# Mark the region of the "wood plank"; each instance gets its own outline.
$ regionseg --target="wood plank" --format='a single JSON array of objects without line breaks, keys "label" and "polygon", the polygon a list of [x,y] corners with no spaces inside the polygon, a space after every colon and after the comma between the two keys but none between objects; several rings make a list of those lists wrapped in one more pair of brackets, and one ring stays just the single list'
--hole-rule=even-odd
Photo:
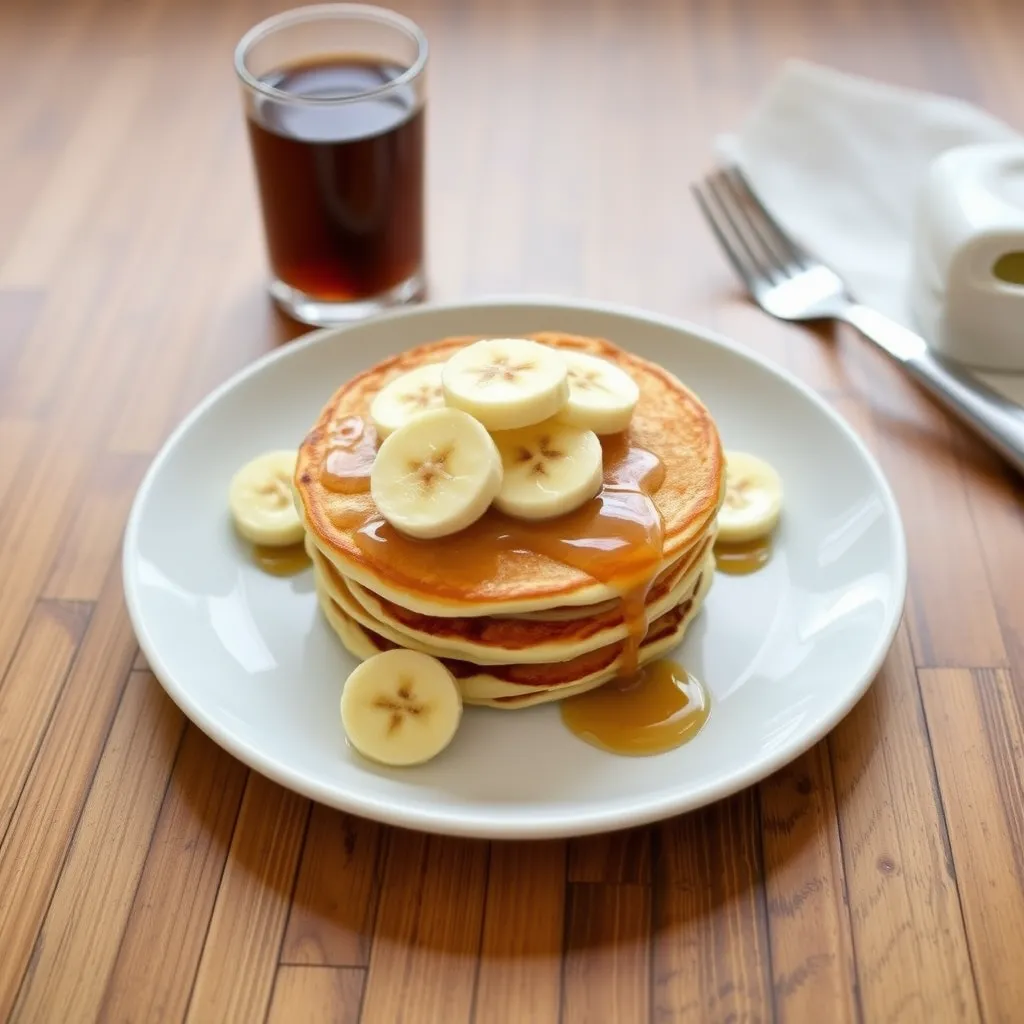
[{"label": "wood plank", "polygon": [[[226,375],[219,369],[226,361],[232,372],[274,347],[266,329],[240,335],[238,325],[227,322],[226,315],[237,311],[240,296],[250,296],[259,270],[253,257],[262,240],[238,229],[246,214],[256,219],[247,194],[229,184],[244,172],[230,156],[235,149],[218,160],[223,166],[214,193],[232,197],[210,210],[198,225],[187,221],[180,227],[188,239],[165,243],[161,248],[176,289],[193,297],[191,302],[169,309],[151,335],[152,351],[148,366],[120,407],[107,442],[113,451],[154,453],[179,420]],[[225,267],[212,276],[201,261],[182,266],[176,255],[183,244],[224,253]],[[200,203],[211,186],[208,175],[194,173],[180,186],[185,189],[183,203]],[[179,338],[196,338],[196,348],[191,351],[182,349]],[[245,345],[225,345],[225,339],[237,336],[245,338]],[[265,308],[258,308],[257,321],[265,323],[269,318]],[[223,127],[215,125],[207,134],[223,134]]]},{"label": "wood plank", "polygon": [[1022,525],[1021,509],[1024,505],[1024,484],[994,456],[982,450],[981,446],[965,439],[963,445],[965,456],[977,468],[967,493],[973,526],[981,547],[987,584],[994,598],[1004,643],[1009,656],[1009,663],[1019,677],[1024,661],[1024,581],[1018,567],[1024,563],[1024,532]]},{"label": "wood plank", "polygon": [[5,836],[28,773],[32,766],[73,657],[83,637],[92,607],[76,603],[40,602],[33,610],[9,670],[0,683],[0,842]]},{"label": "wood plank", "polygon": [[100,1018],[113,1021],[183,1021],[219,889],[249,770],[192,725],[188,725],[160,809],[151,847],[133,902],[116,959],[111,970]]},{"label": "wood plank", "polygon": [[192,1022],[248,1022],[262,1019],[267,1012],[310,809],[310,802],[251,771],[248,781],[197,973],[186,1020]]},{"label": "wood plank", "polygon": [[[195,275],[201,271],[189,254],[190,232],[204,216],[203,201],[217,203],[209,194],[204,161],[188,161],[175,175],[175,189],[162,191],[160,203],[153,202],[153,183],[185,148],[201,150],[216,162],[218,139],[223,146],[225,111],[209,103],[209,90],[201,89],[201,76],[194,75],[196,88],[174,91],[152,83],[145,97],[146,114],[136,126],[134,145],[126,149],[112,167],[105,188],[82,229],[62,257],[77,268],[50,300],[24,350],[8,389],[16,408],[34,415],[45,409],[53,421],[69,411],[88,426],[117,418],[123,405],[143,386],[172,390],[176,377],[167,378],[165,359],[174,358],[183,372],[199,339],[194,334],[166,335],[167,296],[178,294],[180,267]],[[92,402],[99,393],[119,396],[86,417],[77,409],[77,395],[82,392]],[[189,316],[202,315],[205,306],[198,302],[173,304],[174,311],[185,305]],[[69,377],[65,369],[72,361],[81,372]],[[111,272],[109,252],[117,253],[116,272]],[[165,377],[155,377],[157,360]],[[91,340],[83,352],[82,336]],[[102,371],[101,380],[93,380],[96,370]],[[207,283],[216,276],[205,273]]]},{"label": "wood plank", "polygon": [[77,657],[47,729],[0,850],[0,891],[6,894],[0,905],[0,935],[4,936],[5,971],[0,976],[0,1020],[8,1016],[54,888],[130,670],[135,645],[123,603],[120,571],[111,572],[89,623]]},{"label": "wood plank", "polygon": [[23,462],[40,432],[38,425],[31,420],[4,416],[0,421],[0,502],[5,500],[13,484],[18,477],[22,468]]},{"label": "wood plank", "polygon": [[1009,951],[1024,947],[1024,729],[1019,696],[1009,673],[999,671],[924,670],[919,677],[944,808],[949,826],[950,841],[983,1019],[991,1022],[1017,1019],[1024,1004],[1024,978]]},{"label": "wood plank", "polygon": [[[46,296],[43,304],[9,369],[0,380],[0,395],[9,414],[36,420],[52,430],[66,417],[76,419],[76,430],[59,434],[65,447],[80,448],[83,434],[94,435],[97,422],[111,411],[108,403],[96,404],[96,396],[111,387],[110,365],[103,367],[107,372],[105,378],[97,379],[104,349],[109,343],[109,323],[116,307],[114,300],[118,288],[107,267],[87,253],[68,253],[65,258],[77,261],[76,271]],[[81,339],[91,337],[94,331],[98,341],[85,348]],[[94,406],[86,410],[80,402],[87,394]],[[101,233],[107,226],[96,222],[91,228]],[[75,374],[67,372],[70,365],[75,366]]]},{"label": "wood plank", "polygon": [[[93,83],[88,60],[82,58],[96,43],[95,35],[99,24],[110,31],[109,19],[104,17],[104,0],[55,0],[40,19],[40,9],[30,2],[11,1],[1,10],[9,16],[0,35],[5,59],[16,72],[20,87],[17,102],[4,103],[0,111],[5,136],[32,143],[40,133],[47,135],[54,130],[53,122],[57,121],[57,129],[65,128],[64,118],[69,116],[73,125],[80,120],[91,96],[88,86]],[[55,65],[66,69],[58,80],[47,71]],[[71,133],[65,130],[57,135],[63,145]]]},{"label": "wood plank", "polygon": [[361,1024],[391,1024],[409,1013],[413,1006],[420,1019],[454,1024],[471,1021],[486,890],[488,844],[393,829],[390,836],[366,984]]},{"label": "wood plank", "polygon": [[555,1021],[559,1019],[562,991],[562,968],[566,882],[566,846],[560,842],[493,843],[491,850],[474,1017],[475,1024],[517,1024],[528,1021]]},{"label": "wood plank", "polygon": [[[916,664],[923,666],[1005,666],[1007,662],[996,611],[985,572],[981,546],[970,515],[967,478],[954,439],[962,429],[878,353],[867,349],[860,339],[852,339],[861,344],[858,390],[870,405],[870,418],[864,416],[860,403],[839,403],[840,410],[848,417],[882,463],[903,515],[914,527],[906,531],[910,571],[908,618]],[[950,538],[956,538],[956,557],[949,557]]]},{"label": "wood plank", "polygon": [[651,940],[651,888],[647,886],[577,883],[568,888],[564,987],[562,1020],[567,1024],[605,1020],[644,1021],[650,1018]]},{"label": "wood plank", "polygon": [[[7,380],[21,352],[22,346],[39,316],[45,300],[45,292],[37,288],[32,289],[0,289],[0,381]],[[0,494],[3,490],[2,481],[4,475],[0,471]]]},{"label": "wood plank", "polygon": [[89,364],[69,379],[66,397],[59,416],[33,438],[33,457],[19,477],[19,501],[0,504],[0,668],[6,664],[61,542],[74,515],[74,499],[92,461],[91,444],[102,423],[102,418],[85,414],[84,408],[95,404],[96,387],[104,377],[104,367]]},{"label": "wood plank", "polygon": [[757,792],[751,789],[704,809],[673,819],[658,828],[659,855],[655,862],[653,925],[653,1014],[658,1021],[721,1022],[732,1020],[764,1021],[772,1018],[771,981]]},{"label": "wood plank", "polygon": [[845,887],[828,748],[823,742],[760,785],[762,841],[775,1012],[778,1021],[812,1020],[822,1007],[828,1007],[829,1022],[855,1021],[859,1017],[855,994],[851,921],[845,901]]},{"label": "wood plank", "polygon": [[315,966],[296,966],[285,965],[278,967],[267,1024],[358,1024],[365,973],[362,969]]},{"label": "wood plank", "polygon": [[790,332],[785,349],[785,364],[800,378],[820,393],[833,397],[840,397],[856,401],[856,361],[848,346],[836,344],[836,326],[828,323],[820,324],[783,325],[776,321],[769,321],[776,327],[783,327]]},{"label": "wood plank", "polygon": [[[153,316],[141,303],[167,294],[157,253],[171,264],[179,259],[162,219],[168,213],[152,201],[146,174],[136,173],[129,180],[133,193],[112,187],[103,210],[90,221],[89,239],[66,257],[77,260],[79,270],[49,301],[22,353],[16,375],[4,382],[14,409],[34,416],[48,414],[45,432],[35,439],[36,455],[21,480],[22,501],[0,506],[0,667],[6,662],[16,635],[22,630],[29,600],[36,595],[73,512],[69,511],[93,458],[93,446],[107,419],[117,414],[118,402],[97,403],[96,395],[128,390],[147,357],[146,347],[138,345],[141,329]],[[112,279],[104,261],[96,259],[89,246],[93,235],[107,236],[111,245],[124,238],[119,266],[131,268]],[[83,335],[95,339],[86,358],[79,355]],[[142,213],[125,203],[126,195],[138,195]],[[76,374],[66,373],[68,359],[75,359]],[[193,96],[188,103],[201,106],[204,98]],[[130,160],[124,166],[130,171],[140,170]],[[180,358],[187,361],[187,350],[178,348]],[[136,149],[152,159],[146,146]]]},{"label": "wood plank", "polygon": [[[144,308],[161,310],[148,335],[150,350],[145,369],[122,400],[108,440],[111,450],[153,452],[193,401],[183,402],[195,386],[202,395],[222,377],[208,375],[208,365],[220,366],[226,358],[234,369],[270,348],[266,329],[243,334],[225,321],[225,313],[253,307],[253,296],[261,296],[264,276],[263,245],[257,197],[248,186],[251,171],[241,98],[234,94],[224,104],[212,105],[205,98],[220,89],[224,70],[219,61],[198,62],[190,76],[189,98],[197,104],[187,117],[177,117],[170,133],[161,125],[161,145],[171,133],[171,144],[204,151],[209,158],[183,167],[162,220],[174,226],[155,239],[150,259],[162,268],[161,276],[150,274],[140,282],[136,302]],[[230,5],[217,5],[205,19],[204,30],[230,50],[238,30],[238,18]],[[201,256],[182,259],[180,254],[219,253],[215,273]],[[162,297],[167,291],[189,296],[189,301],[167,306]],[[262,300],[255,307],[265,314],[270,302]]]},{"label": "wood plank", "polygon": [[116,455],[107,453],[100,456],[87,474],[83,493],[79,498],[77,512],[66,533],[43,590],[43,596],[71,600],[92,600],[97,597],[110,564],[119,556],[125,521],[137,488],[150,461],[149,456]]},{"label": "wood plank", "polygon": [[329,966],[366,966],[368,960],[378,893],[382,828],[375,823],[318,804],[313,806],[293,901],[281,953],[281,962],[285,964]]},{"label": "wood plank", "polygon": [[[307,332],[309,327],[288,319],[268,302],[253,302],[253,296],[260,285],[252,254],[259,251],[262,240],[240,233],[232,242],[232,261],[234,272],[221,282],[220,293],[209,309],[202,330],[203,345],[192,355],[184,383],[175,395],[162,395],[159,415],[149,415],[145,430],[133,431],[128,413],[122,414],[122,422],[109,439],[109,446],[116,450],[139,450],[142,445],[153,444],[154,437],[160,439],[182,419],[216,386],[226,380],[249,362]],[[174,404],[163,405],[171,397]]]},{"label": "wood plank", "polygon": [[571,840],[569,846],[568,880],[572,882],[602,882],[610,884],[649,884],[651,880],[651,854],[653,829],[644,827],[594,835]]},{"label": "wood plank", "polygon": [[55,553],[55,547],[67,524],[64,507],[82,474],[81,455],[74,444],[60,445],[48,440],[42,442],[40,452],[32,460],[31,468],[19,476],[19,500],[0,503],[0,672],[6,667],[25,626]]},{"label": "wood plank", "polygon": [[851,911],[858,986],[865,1019],[886,1021],[902,1013],[913,1019],[972,1021],[980,1018],[944,819],[937,798],[933,768],[908,636],[901,626],[893,648],[871,690],[829,737]]},{"label": "wood plank", "polygon": [[108,169],[119,157],[134,121],[141,113],[146,95],[146,87],[154,74],[154,62],[150,57],[126,55],[112,59],[105,63],[88,107],[32,208],[32,212],[19,231],[17,240],[0,267],[0,288],[44,288],[56,277],[59,265],[96,196],[108,183]]},{"label": "wood plank", "polygon": [[132,674],[101,757],[85,807],[33,953],[14,1014],[21,1021],[87,1020],[96,1018],[148,849],[184,725],[184,717],[150,674]]}]

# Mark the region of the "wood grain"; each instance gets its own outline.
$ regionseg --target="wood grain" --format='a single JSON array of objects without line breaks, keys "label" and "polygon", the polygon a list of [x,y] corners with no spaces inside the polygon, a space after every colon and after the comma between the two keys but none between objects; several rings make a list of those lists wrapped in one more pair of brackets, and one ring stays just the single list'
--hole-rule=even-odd
[{"label": "wood grain", "polygon": [[[869,394],[874,428],[884,440],[877,450],[902,509],[942,508],[942,516],[917,516],[914,529],[906,532],[912,567],[908,610],[916,661],[927,666],[1002,666],[1007,663],[994,598],[987,582],[979,536],[973,527],[963,465],[952,440],[961,429],[950,422],[929,399],[873,354],[874,371],[862,390]],[[957,537],[958,557],[938,559],[927,554],[938,551],[949,536]],[[950,593],[959,595],[963,604],[949,600]]]},{"label": "wood grain", "polygon": [[0,421],[0,498],[5,498],[17,480],[23,461],[26,457],[39,432],[38,426],[30,420],[13,418]]},{"label": "wood grain", "polygon": [[[6,381],[13,368],[25,339],[33,328],[45,303],[46,293],[43,289],[12,289],[0,290],[0,381]],[[7,457],[12,453],[4,452],[4,457],[0,464],[0,494],[4,491],[21,454],[16,448],[12,459]],[[28,425],[5,417],[1,425],[17,437],[18,428]]]},{"label": "wood grain", "polygon": [[135,645],[123,606],[119,573],[111,572],[84,636],[77,657],[58,704],[45,727],[37,753],[0,848],[0,891],[6,895],[0,903],[0,933],[4,938],[4,970],[0,977],[0,1017],[6,1017],[11,1011],[38,935],[46,920],[47,914],[81,810],[93,785],[96,766],[102,755],[127,679]]},{"label": "wood grain", "polygon": [[396,830],[391,833],[372,945],[361,1021],[386,1023],[399,1019],[413,1007],[424,1020],[470,1021],[481,940],[488,860],[488,845]]},{"label": "wood grain", "polygon": [[1024,554],[1024,484],[1018,479],[1011,478],[1001,466],[992,462],[988,453],[979,453],[975,447],[970,450],[979,469],[967,492],[972,521],[979,539],[988,585],[995,601],[1003,642],[1010,663],[1019,679],[1024,663],[1024,580],[1017,569]]},{"label": "wood grain", "polygon": [[[102,1017],[112,1020],[183,1020],[208,932],[248,774],[242,765],[217,747],[193,726],[187,727],[160,810],[150,850],[134,898],[115,961],[108,980]],[[163,951],[159,959],[152,956],[155,948]]]},{"label": "wood grain", "polygon": [[197,1022],[209,1020],[244,1022],[262,1018],[267,1012],[309,814],[309,803],[255,773],[250,774],[200,959],[186,1019]]},{"label": "wood grain", "polygon": [[281,954],[281,962],[298,965],[341,966],[367,966],[379,891],[383,828],[375,824],[316,805],[312,809],[308,832]]},{"label": "wood grain", "polygon": [[857,1021],[859,1014],[855,985],[852,927],[848,906],[831,766],[826,745],[821,744],[760,785],[762,841],[768,926],[776,1017],[782,1021],[811,1019],[821,1006],[828,1006],[830,1021]]},{"label": "wood grain", "polygon": [[654,911],[653,999],[655,1019],[686,1021],[768,1020],[772,1015],[772,995],[757,790],[750,790],[658,828],[660,852],[656,865]]},{"label": "wood grain", "polygon": [[625,830],[574,839],[569,844],[568,878],[570,882],[587,882],[617,884],[624,883],[650,884],[651,879],[651,830],[647,828]]},{"label": "wood grain", "polygon": [[91,601],[97,598],[107,570],[119,555],[124,523],[133,497],[150,460],[135,456],[102,454],[93,466],[87,480],[84,495],[80,496],[75,516],[67,531],[42,592],[44,597],[66,600]]},{"label": "wood grain", "polygon": [[573,1024],[604,1019],[614,1020],[635,1017],[643,1021],[650,1016],[651,934],[651,891],[649,886],[575,884],[571,885],[568,895],[562,1020]]},{"label": "wood grain", "polygon": [[566,844],[559,842],[498,843],[491,845],[486,901],[475,1001],[475,1020],[480,1024],[515,1024],[520,1021],[557,1020],[562,1002],[566,888]]},{"label": "wood grain", "polygon": [[146,99],[146,87],[154,72],[153,61],[147,58],[127,56],[116,60],[106,67],[85,111],[63,150],[63,159],[56,163],[31,209],[31,214],[17,235],[17,240],[0,266],[0,289],[42,288],[54,277],[63,253],[78,235],[85,217],[99,192],[106,187],[111,165],[115,162],[132,123]]},{"label": "wood grain", "polygon": [[14,1014],[20,1020],[41,1022],[93,1018],[99,1009],[145,858],[185,720],[150,674],[141,674],[130,680],[107,741],[71,847],[34,948]]},{"label": "wood grain", "polygon": [[277,972],[267,1024],[292,1024],[298,1020],[308,1024],[356,1024],[359,1018],[365,972],[359,969],[316,966],[281,966]]},{"label": "wood grain", "polygon": [[858,989],[866,1020],[906,1016],[930,1019],[947,1012],[959,1020],[978,1020],[978,1006],[944,814],[937,800],[935,779],[909,641],[902,629],[875,685],[830,738],[857,967]]},{"label": "wood grain", "polygon": [[[1005,952],[1024,930],[1024,732],[1019,695],[1012,679],[1006,672],[987,670],[928,670],[921,673],[921,685],[942,793],[976,985],[984,1020],[1012,1020],[1024,1005],[1024,980]],[[981,836],[983,841],[971,842],[972,836]]]},{"label": "wood grain", "polygon": [[231,53],[240,34],[284,0],[8,0],[0,6],[0,56],[11,83],[0,109],[4,154],[0,222],[0,1020],[465,1023],[1016,1021],[1024,995],[1012,952],[1024,945],[1024,485],[851,331],[773,322],[747,300],[702,222],[687,186],[713,163],[715,135],[736,127],[783,60],[794,57],[970,100],[1024,130],[1023,7],[1017,0],[843,0],[837,3],[621,0],[559,5],[540,0],[406,0],[400,9],[423,25],[431,43],[428,209],[430,295],[441,300],[506,292],[543,292],[634,304],[717,328],[792,371],[832,402],[881,460],[900,503],[911,553],[906,620],[873,687],[828,737],[761,784],[674,821],[566,842],[487,843],[430,837],[376,825],[309,802],[254,774],[188,723],[152,679],[129,626],[121,590],[120,543],[134,489],[168,431],[218,382],[303,331],[268,303],[260,220]]},{"label": "wood grain", "polygon": [[0,839],[4,838],[18,802],[29,770],[35,760],[46,723],[52,713],[69,667],[87,626],[90,608],[81,604],[44,601],[35,606],[8,671],[0,685]]}]

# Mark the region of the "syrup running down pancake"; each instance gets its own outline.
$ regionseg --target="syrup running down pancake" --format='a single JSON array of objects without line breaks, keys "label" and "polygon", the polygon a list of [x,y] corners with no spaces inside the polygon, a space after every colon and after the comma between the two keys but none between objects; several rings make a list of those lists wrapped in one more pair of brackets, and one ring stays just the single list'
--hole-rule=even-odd
[{"label": "syrup running down pancake", "polygon": [[[624,645],[622,641],[571,659],[543,665],[531,664],[484,665],[448,658],[441,659],[455,677],[465,703],[509,710],[557,700],[583,693],[621,677]],[[699,611],[712,582],[714,566],[713,556],[705,559],[687,597],[663,615],[652,621],[638,649],[637,668],[647,665],[676,647]],[[361,660],[395,647],[395,643],[364,625],[349,614],[351,606],[331,593],[318,575],[317,592],[323,613],[350,653]]]},{"label": "syrup running down pancake", "polygon": [[700,538],[716,516],[725,484],[721,443],[709,410],[678,379],[660,367],[602,340],[548,333],[531,336],[544,344],[583,351],[607,359],[627,372],[639,386],[640,396],[628,433],[601,438],[605,454],[605,487],[593,504],[539,528],[491,511],[467,530],[431,543],[400,536],[380,515],[369,494],[369,475],[376,439],[368,417],[370,401],[385,383],[425,363],[441,362],[476,338],[449,338],[391,357],[343,385],[332,397],[300,447],[295,484],[307,529],[316,545],[341,572],[396,604],[429,615],[481,615],[542,610],[561,605],[587,605],[622,596],[622,582],[663,570]]},{"label": "syrup running down pancake", "polygon": [[640,393],[628,430],[601,437],[604,482],[597,496],[569,513],[548,520],[526,521],[489,509],[471,525],[447,536],[423,541],[402,534],[383,518],[370,493],[369,477],[379,443],[368,410],[383,386],[417,368],[443,362],[477,337],[452,338],[424,345],[379,363],[337,389],[300,447],[294,485],[323,614],[349,650],[361,659],[397,646],[435,655],[449,666],[465,701],[509,709],[561,698],[628,676],[676,645],[699,610],[713,579],[716,518],[725,492],[724,456],[714,420],[699,398],[669,372],[604,340],[546,332],[529,336],[544,345],[600,357],[627,373]]}]

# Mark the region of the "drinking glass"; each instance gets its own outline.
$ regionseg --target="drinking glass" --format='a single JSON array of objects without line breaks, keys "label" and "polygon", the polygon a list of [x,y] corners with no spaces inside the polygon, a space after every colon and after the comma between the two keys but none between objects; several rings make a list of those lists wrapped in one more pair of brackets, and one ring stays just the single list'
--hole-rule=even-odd
[{"label": "drinking glass", "polygon": [[273,16],[253,27],[235,47],[235,68],[241,84],[270,272],[269,292],[278,305],[294,319],[317,326],[337,324],[421,298],[424,287],[424,153],[427,41],[416,24],[395,12],[368,5],[340,3],[302,7]]}]

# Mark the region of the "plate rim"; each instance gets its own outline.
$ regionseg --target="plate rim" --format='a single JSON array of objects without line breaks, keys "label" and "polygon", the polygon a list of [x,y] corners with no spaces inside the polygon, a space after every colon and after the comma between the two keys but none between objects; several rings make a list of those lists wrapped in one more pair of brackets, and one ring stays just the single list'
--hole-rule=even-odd
[{"label": "plate rim", "polygon": [[[389,825],[439,835],[484,839],[513,840],[568,838],[638,827],[714,804],[762,780],[789,764],[829,734],[848,714],[873,685],[892,647],[905,614],[908,582],[908,554],[906,533],[897,499],[878,460],[842,414],[791,370],[713,329],[686,320],[621,303],[518,293],[419,304],[391,310],[368,319],[334,327],[314,328],[247,363],[201,398],[170,432],[150,462],[132,500],[123,535],[121,576],[126,609],[138,644],[154,677],[183,714],[215,743],[249,768],[295,793],[338,810]],[[465,814],[432,813],[429,808],[392,807],[375,798],[369,800],[353,792],[340,793],[325,784],[299,778],[219,726],[175,679],[147,632],[133,575],[133,559],[147,498],[169,456],[195,423],[225,395],[275,362],[342,336],[352,329],[436,314],[495,307],[546,307],[555,312],[590,313],[617,316],[683,332],[754,363],[795,389],[838,427],[862,459],[881,494],[888,514],[893,553],[893,602],[889,620],[862,675],[830,712],[761,759],[725,774],[695,797],[668,795],[632,808],[600,808],[574,816],[564,822],[546,815],[531,821],[472,811]]]}]

